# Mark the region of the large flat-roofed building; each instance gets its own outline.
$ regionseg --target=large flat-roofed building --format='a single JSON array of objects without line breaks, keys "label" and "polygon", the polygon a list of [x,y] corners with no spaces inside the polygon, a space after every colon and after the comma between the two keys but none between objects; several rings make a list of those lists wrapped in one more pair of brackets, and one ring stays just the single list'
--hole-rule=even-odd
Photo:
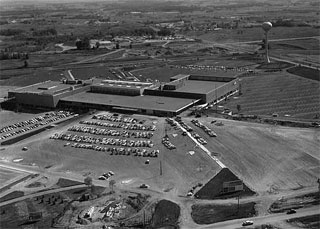
[{"label": "large flat-roofed building", "polygon": [[108,94],[108,95],[97,93],[91,93],[85,92],[66,97],[60,100],[59,105],[62,107],[87,108],[107,110],[117,110],[129,111],[134,113],[138,113],[161,116],[174,116],[178,114],[192,106],[200,100],[196,100],[185,98],[180,98],[168,97],[156,96],[140,95],[136,96],[128,95],[120,95]]},{"label": "large flat-roofed building", "polygon": [[57,105],[60,99],[66,96],[78,93],[84,91],[89,90],[89,86],[82,83],[80,84],[70,84],[64,83],[57,81],[47,81],[35,84],[24,87],[18,88],[14,90],[8,92],[8,98],[15,98],[17,104],[27,106],[39,108],[55,108]]},{"label": "large flat-roofed building", "polygon": [[131,95],[142,95],[144,89],[153,86],[153,84],[151,83],[146,82],[126,81],[106,80],[102,80],[101,82],[93,84],[90,88],[90,91],[94,93],[110,94]]},{"label": "large flat-roofed building", "polygon": [[105,80],[101,79],[95,79],[84,81],[79,81],[75,80],[62,82],[52,81],[48,81],[20,88],[9,92],[9,98],[14,98],[17,104],[39,108],[47,108],[51,109],[59,107],[64,108],[89,109],[110,110],[119,110],[145,114],[164,116],[174,116],[189,108],[196,104],[202,104],[216,102],[238,90],[238,79],[234,78],[188,75],[181,75],[173,76],[170,82],[162,84],[154,84],[146,82]]},{"label": "large flat-roofed building", "polygon": [[200,100],[200,103],[207,103],[216,102],[225,97],[230,95],[239,89],[239,81],[237,78],[227,77],[205,76],[191,75],[186,75],[180,74],[171,78],[171,81],[163,85],[157,90],[152,90],[146,89],[143,94],[149,95],[168,96],[182,98],[187,98]]}]

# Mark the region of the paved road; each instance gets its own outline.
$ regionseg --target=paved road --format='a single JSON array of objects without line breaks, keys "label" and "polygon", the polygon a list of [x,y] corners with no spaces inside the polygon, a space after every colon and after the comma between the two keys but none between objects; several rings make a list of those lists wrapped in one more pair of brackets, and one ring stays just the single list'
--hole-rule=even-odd
[{"label": "paved road", "polygon": [[[118,49],[114,51],[112,51],[108,53],[103,54],[94,56],[80,61],[68,63],[65,65],[71,65],[78,64],[89,63],[98,61],[109,55],[111,55],[118,52],[125,50],[126,49],[120,48],[122,49]],[[58,66],[62,66],[64,65],[60,65]]]},{"label": "paved road", "polygon": [[302,64],[298,62],[287,60],[288,59],[279,58],[271,56],[270,55],[270,59],[273,60],[283,62],[289,63],[290,64],[297,65],[308,68],[317,70],[318,68],[319,70],[319,67],[311,66],[304,64]]},{"label": "paved road", "polygon": [[206,147],[201,144],[192,136],[190,132],[186,132],[188,131],[182,127],[179,123],[175,121],[175,122],[179,128],[183,131],[187,133],[187,134],[195,143],[198,147],[199,147],[213,160],[222,168],[226,168],[226,166],[216,157],[212,155],[211,154],[211,153]]},{"label": "paved road", "polygon": [[293,214],[289,215],[285,213],[271,214],[272,215],[254,217],[250,218],[247,218],[232,220],[222,222],[203,226],[199,227],[200,228],[209,228],[230,229],[241,228],[242,222],[247,220],[251,220],[254,222],[254,226],[270,223],[270,224],[281,221],[294,218],[307,216],[309,215],[320,214],[320,210],[319,206],[315,206],[308,208],[298,209],[296,214]]}]

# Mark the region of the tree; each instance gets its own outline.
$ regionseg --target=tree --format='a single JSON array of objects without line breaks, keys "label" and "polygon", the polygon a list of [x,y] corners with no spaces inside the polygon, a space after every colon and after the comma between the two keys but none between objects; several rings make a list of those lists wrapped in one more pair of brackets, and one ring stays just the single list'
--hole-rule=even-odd
[{"label": "tree", "polygon": [[113,190],[116,183],[116,181],[114,180],[110,180],[109,182],[109,186],[111,190],[112,193],[115,191]]},{"label": "tree", "polygon": [[90,42],[89,38],[85,37],[87,38],[85,38],[82,40],[78,39],[76,42],[77,49],[80,50],[90,49]]},{"label": "tree", "polygon": [[97,40],[95,47],[96,45],[97,50],[99,48],[100,44]]},{"label": "tree", "polygon": [[87,176],[84,180],[84,182],[89,188],[92,184],[92,178],[89,176]]},{"label": "tree", "polygon": [[239,104],[237,104],[237,108],[238,114],[241,110],[241,105]]}]

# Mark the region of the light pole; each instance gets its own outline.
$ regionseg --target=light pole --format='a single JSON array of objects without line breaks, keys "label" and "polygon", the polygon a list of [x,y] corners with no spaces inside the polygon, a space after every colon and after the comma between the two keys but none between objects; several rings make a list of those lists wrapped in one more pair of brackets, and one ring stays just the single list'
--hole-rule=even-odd
[{"label": "light pole", "polygon": [[270,22],[264,22],[262,25],[262,29],[264,30],[265,34],[265,50],[266,54],[265,52],[266,63],[270,63],[268,47],[268,33],[271,29],[272,27],[272,23]]}]

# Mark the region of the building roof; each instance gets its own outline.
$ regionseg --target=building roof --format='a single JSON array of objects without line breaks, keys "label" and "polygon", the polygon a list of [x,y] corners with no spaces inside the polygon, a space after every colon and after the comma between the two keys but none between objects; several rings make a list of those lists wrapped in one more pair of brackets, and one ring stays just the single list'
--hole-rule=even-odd
[{"label": "building roof", "polygon": [[64,84],[62,82],[56,81],[47,81],[39,83],[23,87],[12,90],[12,92],[22,93],[26,93],[45,94],[54,94],[59,91],[68,89],[72,87],[72,85]]},{"label": "building roof", "polygon": [[191,99],[156,96],[151,96],[147,95],[141,96],[128,96],[108,94],[92,93],[82,92],[84,93],[80,93],[66,97],[60,100],[61,101],[73,102],[86,103],[101,105],[115,106],[130,108],[152,110],[167,111],[172,112],[176,112],[181,109],[185,107],[190,105],[196,101]]},{"label": "building roof", "polygon": [[209,81],[191,80],[186,80],[188,81],[184,81],[183,86],[175,90],[177,92],[197,93],[201,94],[205,94],[227,83],[225,82]]}]

